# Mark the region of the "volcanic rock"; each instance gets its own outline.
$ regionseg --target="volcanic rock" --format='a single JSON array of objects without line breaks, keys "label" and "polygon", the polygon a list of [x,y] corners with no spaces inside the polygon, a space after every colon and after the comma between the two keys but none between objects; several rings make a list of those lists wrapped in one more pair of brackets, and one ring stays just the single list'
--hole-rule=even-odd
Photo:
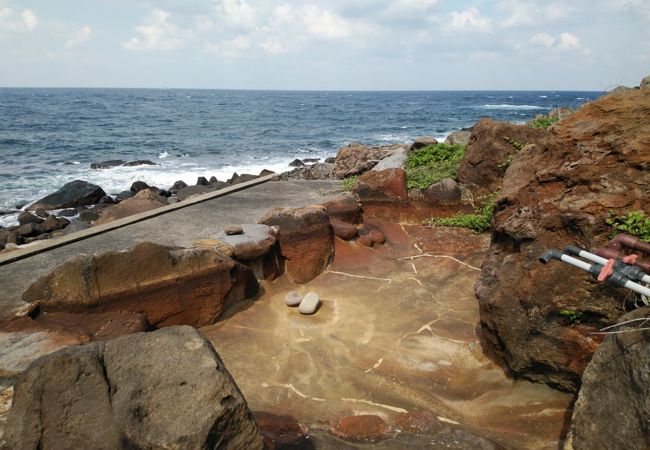
[{"label": "volcanic rock", "polygon": [[166,199],[158,194],[152,189],[145,189],[140,191],[133,197],[125,200],[116,205],[109,206],[102,211],[99,218],[95,221],[97,226],[109,222],[136,214],[158,208],[167,204]]},{"label": "volcanic rock", "polygon": [[380,171],[370,171],[362,175],[353,189],[353,193],[358,197],[361,204],[367,203],[388,202],[404,202],[408,201],[408,195],[405,170],[397,168]]},{"label": "volcanic rock", "polygon": [[467,149],[458,170],[458,182],[474,186],[491,193],[497,191],[501,186],[502,180],[511,160],[528,144],[538,144],[544,142],[548,135],[547,130],[537,129],[524,125],[516,125],[494,121],[490,119],[481,119],[473,128]]},{"label": "volcanic rock", "polygon": [[90,168],[95,170],[102,169],[107,169],[124,165],[127,162],[123,160],[108,160],[103,162],[95,163],[91,163]]},{"label": "volcanic rock", "polygon": [[358,231],[355,225],[351,223],[345,222],[335,218],[330,218],[330,222],[334,235],[344,240],[348,241],[353,239],[358,236]]},{"label": "volcanic rock", "polygon": [[151,243],[141,243],[126,251],[104,253],[93,256],[82,254],[68,261],[34,283],[23,293],[23,301],[30,303],[39,302],[43,311],[92,312],[125,311],[142,312],[153,326],[160,327],[182,324],[187,324],[197,327],[215,323],[224,309],[232,303],[251,297],[257,292],[258,285],[250,269],[210,248],[183,249],[166,247]]},{"label": "volcanic rock", "polygon": [[312,208],[277,208],[268,212],[259,222],[271,226],[278,226],[279,230],[277,236],[280,254],[285,260],[285,265],[288,276],[294,283],[305,283],[316,277],[328,266],[333,254],[333,246],[332,233],[328,216],[323,210]]},{"label": "volcanic rock", "polygon": [[[650,89],[599,98],[555,125],[547,140],[523,148],[506,173],[493,220],[495,228],[490,249],[483,263],[481,275],[475,287],[480,309],[482,335],[488,351],[515,374],[573,391],[578,390],[581,376],[599,343],[601,337],[590,333],[613,323],[630,307],[629,293],[625,289],[597,283],[585,272],[556,261],[543,266],[536,260],[545,250],[575,244],[588,249],[599,247],[607,241],[611,229],[604,221],[611,214],[620,216],[634,210],[644,210],[648,215],[650,206],[650,128],[646,125],[650,112]],[[475,140],[489,129],[513,132],[512,125],[498,125],[483,121],[475,129],[470,147],[477,144]],[[562,311],[580,312],[580,319],[572,322]],[[477,163],[469,173],[482,165]]]},{"label": "volcanic rock", "polygon": [[344,196],[338,197],[324,204],[326,212],[331,219],[333,218],[345,222],[352,224],[357,224],[361,222],[362,216],[362,212],[361,207],[354,196],[350,195],[346,195]]},{"label": "volcanic rock", "polygon": [[169,190],[170,192],[174,194],[188,186],[184,181],[180,180],[179,180],[175,182]]},{"label": "volcanic rock", "polygon": [[446,178],[428,187],[422,191],[423,198],[427,204],[432,205],[449,206],[460,205],[461,201],[461,192],[460,188],[455,180],[448,178]]},{"label": "volcanic rock", "polygon": [[81,180],[76,180],[66,184],[56,192],[40,199],[26,208],[29,212],[41,208],[48,210],[59,209],[76,207],[94,204],[98,202],[106,194],[101,187]]},{"label": "volcanic rock", "polygon": [[392,145],[373,147],[369,147],[359,144],[354,143],[339,149],[337,153],[335,164],[332,174],[333,178],[341,179],[356,175],[359,175],[371,169],[383,159],[397,152],[403,152],[407,147],[403,145]]},{"label": "volcanic rock", "polygon": [[145,165],[157,165],[157,164],[149,160],[136,160],[134,161],[126,162],[122,165],[128,167],[129,167]]},{"label": "volcanic rock", "polygon": [[444,143],[448,145],[456,145],[467,146],[469,143],[471,132],[467,130],[459,130],[453,132],[445,139]]},{"label": "volcanic rock", "polygon": [[[203,176],[199,176],[196,183],[197,186],[207,186],[211,184],[209,180]],[[215,180],[216,182],[216,179]]]},{"label": "volcanic rock", "polygon": [[9,447],[16,450],[38,448],[83,448],[106,449],[137,448],[187,448],[260,449],[264,447],[262,437],[240,391],[212,346],[199,332],[189,327],[174,327],[150,333],[138,333],[124,336],[108,342],[69,347],[39,359],[19,378],[8,419],[6,438]]}]

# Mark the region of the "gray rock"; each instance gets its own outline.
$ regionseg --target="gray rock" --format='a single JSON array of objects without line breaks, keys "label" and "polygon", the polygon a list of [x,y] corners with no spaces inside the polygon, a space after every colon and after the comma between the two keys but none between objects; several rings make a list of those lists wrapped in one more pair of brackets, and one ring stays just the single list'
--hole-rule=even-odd
[{"label": "gray rock", "polygon": [[63,235],[67,235],[84,230],[90,228],[90,224],[88,222],[80,221],[74,221],[63,230]]},{"label": "gray rock", "polygon": [[300,167],[305,166],[305,163],[299,159],[294,159],[293,161],[289,163],[289,166],[292,167]]},{"label": "gray rock", "polygon": [[137,181],[133,183],[132,184],[129,190],[134,193],[137,193],[145,189],[147,189],[152,188],[146,182],[142,181]]},{"label": "gray rock", "polygon": [[284,179],[316,180],[324,180],[331,179],[334,166],[334,164],[328,163],[317,163],[312,165],[303,167],[299,167],[291,171],[284,174]]},{"label": "gray rock", "polygon": [[135,333],[102,343],[70,347],[38,359],[19,378],[7,424],[6,440],[9,447],[17,450],[41,448],[86,448],[110,450],[128,448],[157,449],[226,449],[239,450],[264,448],[262,437],[241,393],[212,346],[197,330],[187,326],[166,328],[152,333]]},{"label": "gray rock", "polygon": [[411,145],[410,150],[415,150],[426,147],[430,145],[435,145],[439,142],[434,137],[430,136],[423,136],[415,139],[414,143]]},{"label": "gray rock", "polygon": [[400,169],[404,169],[406,165],[407,153],[406,151],[399,151],[381,160],[378,164],[373,167],[372,171],[380,171],[390,169],[394,169],[398,168]]},{"label": "gray rock", "polygon": [[19,226],[16,230],[19,235],[25,238],[29,237],[33,237],[43,233],[43,226],[38,223],[26,223],[26,224]]},{"label": "gray rock", "polygon": [[309,292],[309,293],[305,295],[299,306],[299,311],[301,314],[308,315],[314,314],[318,309],[321,303],[319,295],[313,292]]},{"label": "gray rock", "polygon": [[471,132],[465,130],[453,131],[446,139],[444,143],[448,145],[455,145],[468,146]]},{"label": "gray rock", "polygon": [[243,262],[252,261],[265,255],[272,249],[276,241],[275,231],[270,226],[262,224],[245,224],[240,226],[241,233],[235,234],[228,234],[226,230],[217,235],[217,239],[233,248],[233,257],[237,260]]},{"label": "gray rock", "polygon": [[80,180],[76,180],[67,183],[56,192],[40,199],[26,208],[31,211],[41,208],[47,210],[59,209],[83,206],[97,203],[100,199],[106,195],[102,188],[96,185]]},{"label": "gray rock", "polygon": [[205,177],[203,176],[199,176],[196,183],[197,186],[208,186],[211,184],[209,180]]},{"label": "gray rock", "polygon": [[34,223],[38,224],[43,223],[44,219],[38,216],[25,211],[20,213],[18,217],[18,221],[19,225],[24,225],[30,223]]},{"label": "gray rock", "polygon": [[85,221],[90,222],[95,221],[99,219],[100,215],[97,211],[90,210],[86,210],[81,212],[80,213],[78,219],[82,221]]},{"label": "gray rock", "polygon": [[645,77],[641,80],[640,85],[639,87],[642,89],[649,88],[650,88],[650,75]]},{"label": "gray rock", "polygon": [[169,190],[172,193],[176,193],[182,189],[186,188],[188,186],[184,181],[180,180],[179,180],[175,182]]},{"label": "gray rock", "polygon": [[235,225],[229,225],[231,226],[226,226],[224,229],[224,233],[229,236],[236,235],[240,235],[244,233],[243,227]]},{"label": "gray rock", "polygon": [[300,305],[300,304],[303,299],[301,294],[295,291],[290,291],[292,292],[287,293],[285,297],[285,303],[287,306],[294,307]]},{"label": "gray rock", "polygon": [[123,191],[119,193],[115,196],[116,201],[119,202],[135,196],[135,193],[129,190],[130,191]]},{"label": "gray rock", "polygon": [[450,178],[446,178],[437,183],[434,184],[423,190],[422,193],[426,203],[432,205],[449,206],[461,204],[461,191],[456,181]]},{"label": "gray rock", "polygon": [[334,164],[336,160],[336,157],[334,156],[330,157],[329,157],[324,160],[324,163]]}]

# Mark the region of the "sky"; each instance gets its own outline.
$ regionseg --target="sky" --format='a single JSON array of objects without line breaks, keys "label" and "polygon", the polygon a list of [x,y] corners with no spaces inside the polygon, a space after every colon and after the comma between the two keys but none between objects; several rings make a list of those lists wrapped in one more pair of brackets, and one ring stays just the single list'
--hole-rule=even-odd
[{"label": "sky", "polygon": [[494,1],[402,0],[158,0],[0,0],[0,87],[113,87],[326,90],[583,90],[605,91],[619,85],[636,86],[650,71],[650,0],[498,0]]}]

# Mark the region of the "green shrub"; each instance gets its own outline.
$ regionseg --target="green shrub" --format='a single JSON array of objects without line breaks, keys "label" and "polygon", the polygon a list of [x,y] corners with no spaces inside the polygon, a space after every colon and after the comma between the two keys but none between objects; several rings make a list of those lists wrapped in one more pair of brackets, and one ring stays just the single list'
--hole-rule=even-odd
[{"label": "green shrub", "polygon": [[635,236],[646,242],[650,242],[650,218],[642,211],[633,211],[623,216],[618,217],[610,216],[605,222],[613,228],[613,235],[617,234],[621,232],[627,233]]},{"label": "green shrub", "polygon": [[477,233],[481,233],[490,230],[492,227],[492,217],[495,205],[493,196],[491,197],[485,205],[477,210],[474,214],[457,214],[456,216],[443,218],[433,218],[423,221],[427,225],[455,227],[461,227],[470,229]]},{"label": "green shrub", "polygon": [[532,120],[528,122],[528,125],[534,128],[542,129],[546,129],[558,121],[559,121],[559,117],[555,115],[539,115]]},{"label": "green shrub", "polygon": [[341,183],[340,191],[344,192],[348,192],[352,190],[358,179],[358,176],[352,176],[342,180]]},{"label": "green shrub", "polygon": [[435,183],[445,178],[455,178],[462,158],[465,152],[466,147],[459,145],[449,145],[441,143],[432,145],[410,152],[407,158],[406,165],[407,185],[409,189],[424,189]]},{"label": "green shrub", "polygon": [[572,324],[580,324],[581,321],[583,317],[583,312],[573,310],[563,309],[559,311],[560,315],[564,317],[569,320]]}]

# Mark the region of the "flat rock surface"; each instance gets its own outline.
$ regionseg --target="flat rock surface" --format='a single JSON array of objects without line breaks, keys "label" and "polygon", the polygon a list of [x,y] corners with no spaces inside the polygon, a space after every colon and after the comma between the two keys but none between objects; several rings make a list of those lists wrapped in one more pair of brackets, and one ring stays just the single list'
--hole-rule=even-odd
[{"label": "flat rock surface", "polygon": [[225,226],[233,224],[249,223],[260,218],[272,207],[299,207],[327,201],[337,196],[338,181],[303,181],[293,180],[284,182],[269,182],[143,221],[36,255],[0,267],[0,318],[4,317],[19,304],[22,293],[34,280],[48,273],[55,267],[77,254],[121,250],[127,249],[140,242],[147,241],[167,245],[190,247],[194,240],[213,237],[223,230]]},{"label": "flat rock surface", "polygon": [[[416,448],[423,448],[424,443],[460,441],[449,421],[510,448],[557,449],[571,396],[551,389],[544,385],[510,379],[482,353],[476,331],[479,315],[473,287],[490,238],[459,230],[439,229],[383,223],[375,223],[387,236],[387,244],[371,248],[364,247],[356,242],[337,241],[334,262],[325,273],[300,288],[300,293],[319,292],[323,306],[315,316],[301,316],[295,309],[287,308],[284,301],[286,294],[296,288],[284,278],[262,284],[264,294],[259,300],[244,302],[226,312],[221,322],[201,330],[214,344],[242,391],[252,410],[292,416],[309,427],[315,448],[357,448],[355,444],[318,432],[332,422],[353,415],[376,415],[392,425],[400,414],[416,411],[430,412],[444,424],[444,431],[422,438],[393,436],[376,444],[378,448],[403,448],[418,441]],[[473,443],[447,448],[479,448]],[[264,355],[262,361],[249,355]]]}]

